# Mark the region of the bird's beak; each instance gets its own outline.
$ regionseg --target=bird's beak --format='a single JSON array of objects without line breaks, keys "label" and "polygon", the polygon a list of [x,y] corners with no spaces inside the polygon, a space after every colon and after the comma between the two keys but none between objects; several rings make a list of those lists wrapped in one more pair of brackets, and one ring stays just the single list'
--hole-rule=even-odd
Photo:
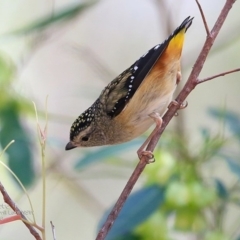
[{"label": "bird's beak", "polygon": [[73,142],[70,141],[70,143],[69,141],[65,148],[65,150],[70,150],[77,147],[78,146],[75,146]]}]

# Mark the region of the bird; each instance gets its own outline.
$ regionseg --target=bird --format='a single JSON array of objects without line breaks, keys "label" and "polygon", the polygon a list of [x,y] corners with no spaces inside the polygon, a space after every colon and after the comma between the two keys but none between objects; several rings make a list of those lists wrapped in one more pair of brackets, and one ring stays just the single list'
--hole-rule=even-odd
[{"label": "bird", "polygon": [[147,139],[137,152],[139,157],[143,155],[152,154],[144,149],[156,131],[161,127],[162,121],[161,117],[166,111],[173,98],[173,94],[177,85],[181,79],[181,68],[180,63],[185,34],[188,28],[191,26],[193,19],[189,15],[173,32],[163,43],[155,46],[149,50],[105,87],[96,101],[73,122],[70,131],[70,140],[66,145],[65,150],[69,150],[78,147],[88,147],[108,145],[113,145],[127,142],[139,136],[148,130],[156,122],[155,128]]}]

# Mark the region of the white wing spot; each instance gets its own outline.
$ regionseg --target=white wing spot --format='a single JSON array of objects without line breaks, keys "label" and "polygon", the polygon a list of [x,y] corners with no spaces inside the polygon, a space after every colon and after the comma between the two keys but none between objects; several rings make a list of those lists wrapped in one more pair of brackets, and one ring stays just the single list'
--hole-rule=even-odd
[{"label": "white wing spot", "polygon": [[158,49],[160,45],[159,44],[155,46],[154,49],[155,50],[157,50]]},{"label": "white wing spot", "polygon": [[137,66],[134,66],[134,67],[135,72],[138,68]]}]

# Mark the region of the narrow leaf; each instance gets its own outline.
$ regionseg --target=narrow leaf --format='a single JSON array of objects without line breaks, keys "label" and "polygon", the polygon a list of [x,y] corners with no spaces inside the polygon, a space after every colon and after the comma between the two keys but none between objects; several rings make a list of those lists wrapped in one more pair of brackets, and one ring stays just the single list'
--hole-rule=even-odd
[{"label": "narrow leaf", "polygon": [[240,163],[230,157],[226,155],[221,154],[220,156],[225,160],[230,170],[235,174],[236,174],[239,179],[240,179]]},{"label": "narrow leaf", "polygon": [[[127,200],[121,211],[112,228],[106,238],[106,240],[111,240],[124,239],[123,237],[130,233],[140,224],[144,221],[155,211],[160,207],[164,200],[164,189],[157,185],[151,185],[140,190],[132,194]],[[107,217],[111,210],[108,210],[101,219],[99,223],[99,229],[101,228]]]},{"label": "narrow leaf", "polygon": [[217,191],[217,192],[219,196],[220,197],[224,199],[226,199],[228,196],[228,192],[223,182],[218,179],[215,179],[215,183]]},{"label": "narrow leaf", "polygon": [[10,168],[17,176],[24,186],[30,186],[33,182],[35,175],[32,159],[33,159],[30,142],[29,135],[24,128],[21,123],[19,117],[16,103],[9,103],[5,109],[1,109],[0,114],[1,129],[0,132],[0,144],[4,147],[12,140],[16,140],[13,146],[7,149],[6,153],[8,154],[8,164]]},{"label": "narrow leaf", "polygon": [[140,147],[143,142],[143,140],[141,139],[137,139],[130,142],[118,145],[103,147],[102,147],[98,150],[93,152],[89,152],[82,158],[78,160],[75,166],[75,168],[79,170],[97,162],[103,161],[112,157],[119,155],[120,153],[130,151],[128,150],[134,148],[138,149],[138,147]]},{"label": "narrow leaf", "polygon": [[21,29],[8,34],[14,34],[18,35],[30,33],[34,31],[41,30],[53,24],[63,20],[68,20],[74,17],[84,10],[88,7],[92,5],[94,3],[96,3],[96,1],[89,1],[91,2],[80,3],[76,5],[72,6],[69,7],[56,13],[55,14],[36,21],[32,24]]}]

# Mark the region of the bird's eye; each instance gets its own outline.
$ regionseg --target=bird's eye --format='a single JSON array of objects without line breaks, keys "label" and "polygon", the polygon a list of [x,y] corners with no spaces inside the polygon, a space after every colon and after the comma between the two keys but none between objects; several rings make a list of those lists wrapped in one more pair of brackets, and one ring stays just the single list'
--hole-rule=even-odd
[{"label": "bird's eye", "polygon": [[84,138],[83,136],[81,140],[84,141],[88,141],[89,138],[86,136]]}]

